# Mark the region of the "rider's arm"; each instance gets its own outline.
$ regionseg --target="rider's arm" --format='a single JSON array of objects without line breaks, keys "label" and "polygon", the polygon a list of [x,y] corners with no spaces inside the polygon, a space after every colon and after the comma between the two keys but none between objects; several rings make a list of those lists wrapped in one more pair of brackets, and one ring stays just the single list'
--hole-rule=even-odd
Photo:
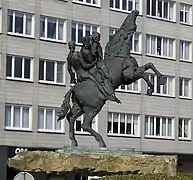
[{"label": "rider's arm", "polygon": [[88,70],[93,67],[94,67],[97,61],[98,60],[96,60],[90,64],[85,63],[83,59],[81,58],[80,57],[80,62],[83,68],[83,69]]}]

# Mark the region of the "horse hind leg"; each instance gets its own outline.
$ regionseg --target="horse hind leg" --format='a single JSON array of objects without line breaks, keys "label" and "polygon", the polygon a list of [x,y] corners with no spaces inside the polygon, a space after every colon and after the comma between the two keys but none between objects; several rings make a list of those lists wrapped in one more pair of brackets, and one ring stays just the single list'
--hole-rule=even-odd
[{"label": "horse hind leg", "polygon": [[69,138],[71,141],[71,146],[78,146],[77,139],[76,141],[74,129],[75,120],[80,116],[84,113],[83,112],[79,105],[75,102],[72,107],[70,112],[67,115],[67,120],[69,124]]},{"label": "horse hind leg", "polygon": [[86,107],[85,109],[84,107],[84,113],[85,111],[83,122],[81,125],[82,129],[88,132],[93,136],[94,136],[97,142],[99,142],[99,147],[106,147],[106,145],[101,135],[94,130],[92,128],[92,121],[96,115],[97,115],[100,110],[92,109],[90,107]]},{"label": "horse hind leg", "polygon": [[146,82],[149,88],[148,87],[147,93],[150,97],[154,91],[154,86],[150,80],[149,81],[148,74],[146,73],[144,73],[142,77]]}]

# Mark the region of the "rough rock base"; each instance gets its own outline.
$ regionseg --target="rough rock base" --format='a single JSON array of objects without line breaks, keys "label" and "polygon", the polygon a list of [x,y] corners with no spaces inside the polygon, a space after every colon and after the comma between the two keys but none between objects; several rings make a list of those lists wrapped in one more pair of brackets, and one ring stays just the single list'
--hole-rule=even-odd
[{"label": "rough rock base", "polygon": [[134,173],[132,174],[145,173],[145,174],[154,173],[152,174],[159,173],[164,174],[170,176],[176,175],[177,171],[177,156],[164,156],[144,155],[136,154],[120,155],[96,153],[86,153],[68,154],[55,152],[45,151],[28,151],[20,153],[12,158],[8,158],[8,166],[16,169],[20,171],[36,172],[57,173],[66,173],[70,172],[81,171],[91,173],[107,174]]}]

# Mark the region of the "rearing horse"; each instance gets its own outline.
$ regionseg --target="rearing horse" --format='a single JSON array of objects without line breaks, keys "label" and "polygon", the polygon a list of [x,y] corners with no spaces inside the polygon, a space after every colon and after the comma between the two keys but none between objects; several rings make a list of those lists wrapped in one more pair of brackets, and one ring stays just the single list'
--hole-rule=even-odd
[{"label": "rearing horse", "polygon": [[[136,30],[136,26],[135,22],[137,17],[139,13],[138,11],[132,11],[127,17],[123,23],[121,27],[113,36],[112,40],[107,43],[105,50],[105,56],[104,61],[106,61],[107,68],[109,69],[110,74],[114,91],[122,84],[127,85],[132,83],[142,78],[146,81],[149,88],[147,91],[148,95],[152,95],[153,90],[153,86],[145,72],[149,69],[153,70],[158,77],[158,81],[160,85],[165,83],[162,74],[156,69],[152,63],[148,63],[142,66],[138,66],[138,64],[135,58],[130,56],[131,40],[133,34]],[[80,116],[84,114],[83,122],[80,127],[85,131],[89,132],[92,136],[94,136],[100,147],[107,147],[101,135],[92,129],[92,122],[94,118],[101,110],[107,100],[103,94],[100,91],[95,83],[92,80],[88,79],[76,84],[66,93],[63,103],[63,109],[65,112],[63,118],[66,116],[69,123],[69,137],[71,141],[71,146],[78,146],[75,136],[74,130],[74,126],[75,120]],[[95,77],[100,77],[100,73],[95,68]],[[73,104],[71,108],[70,102],[71,98]]]}]

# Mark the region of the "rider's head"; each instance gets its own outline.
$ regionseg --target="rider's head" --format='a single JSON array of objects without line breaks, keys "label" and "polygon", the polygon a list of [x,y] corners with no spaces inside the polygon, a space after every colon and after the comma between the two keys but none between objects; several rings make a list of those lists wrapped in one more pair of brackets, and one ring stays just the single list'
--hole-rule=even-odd
[{"label": "rider's head", "polygon": [[68,46],[70,50],[75,50],[75,42],[74,41],[70,41],[69,43],[68,41]]},{"label": "rider's head", "polygon": [[90,36],[86,36],[84,37],[83,37],[82,41],[84,46],[89,47],[91,45]]},{"label": "rider's head", "polygon": [[95,31],[92,35],[92,39],[95,41],[99,42],[100,40],[100,33],[96,32]]}]

